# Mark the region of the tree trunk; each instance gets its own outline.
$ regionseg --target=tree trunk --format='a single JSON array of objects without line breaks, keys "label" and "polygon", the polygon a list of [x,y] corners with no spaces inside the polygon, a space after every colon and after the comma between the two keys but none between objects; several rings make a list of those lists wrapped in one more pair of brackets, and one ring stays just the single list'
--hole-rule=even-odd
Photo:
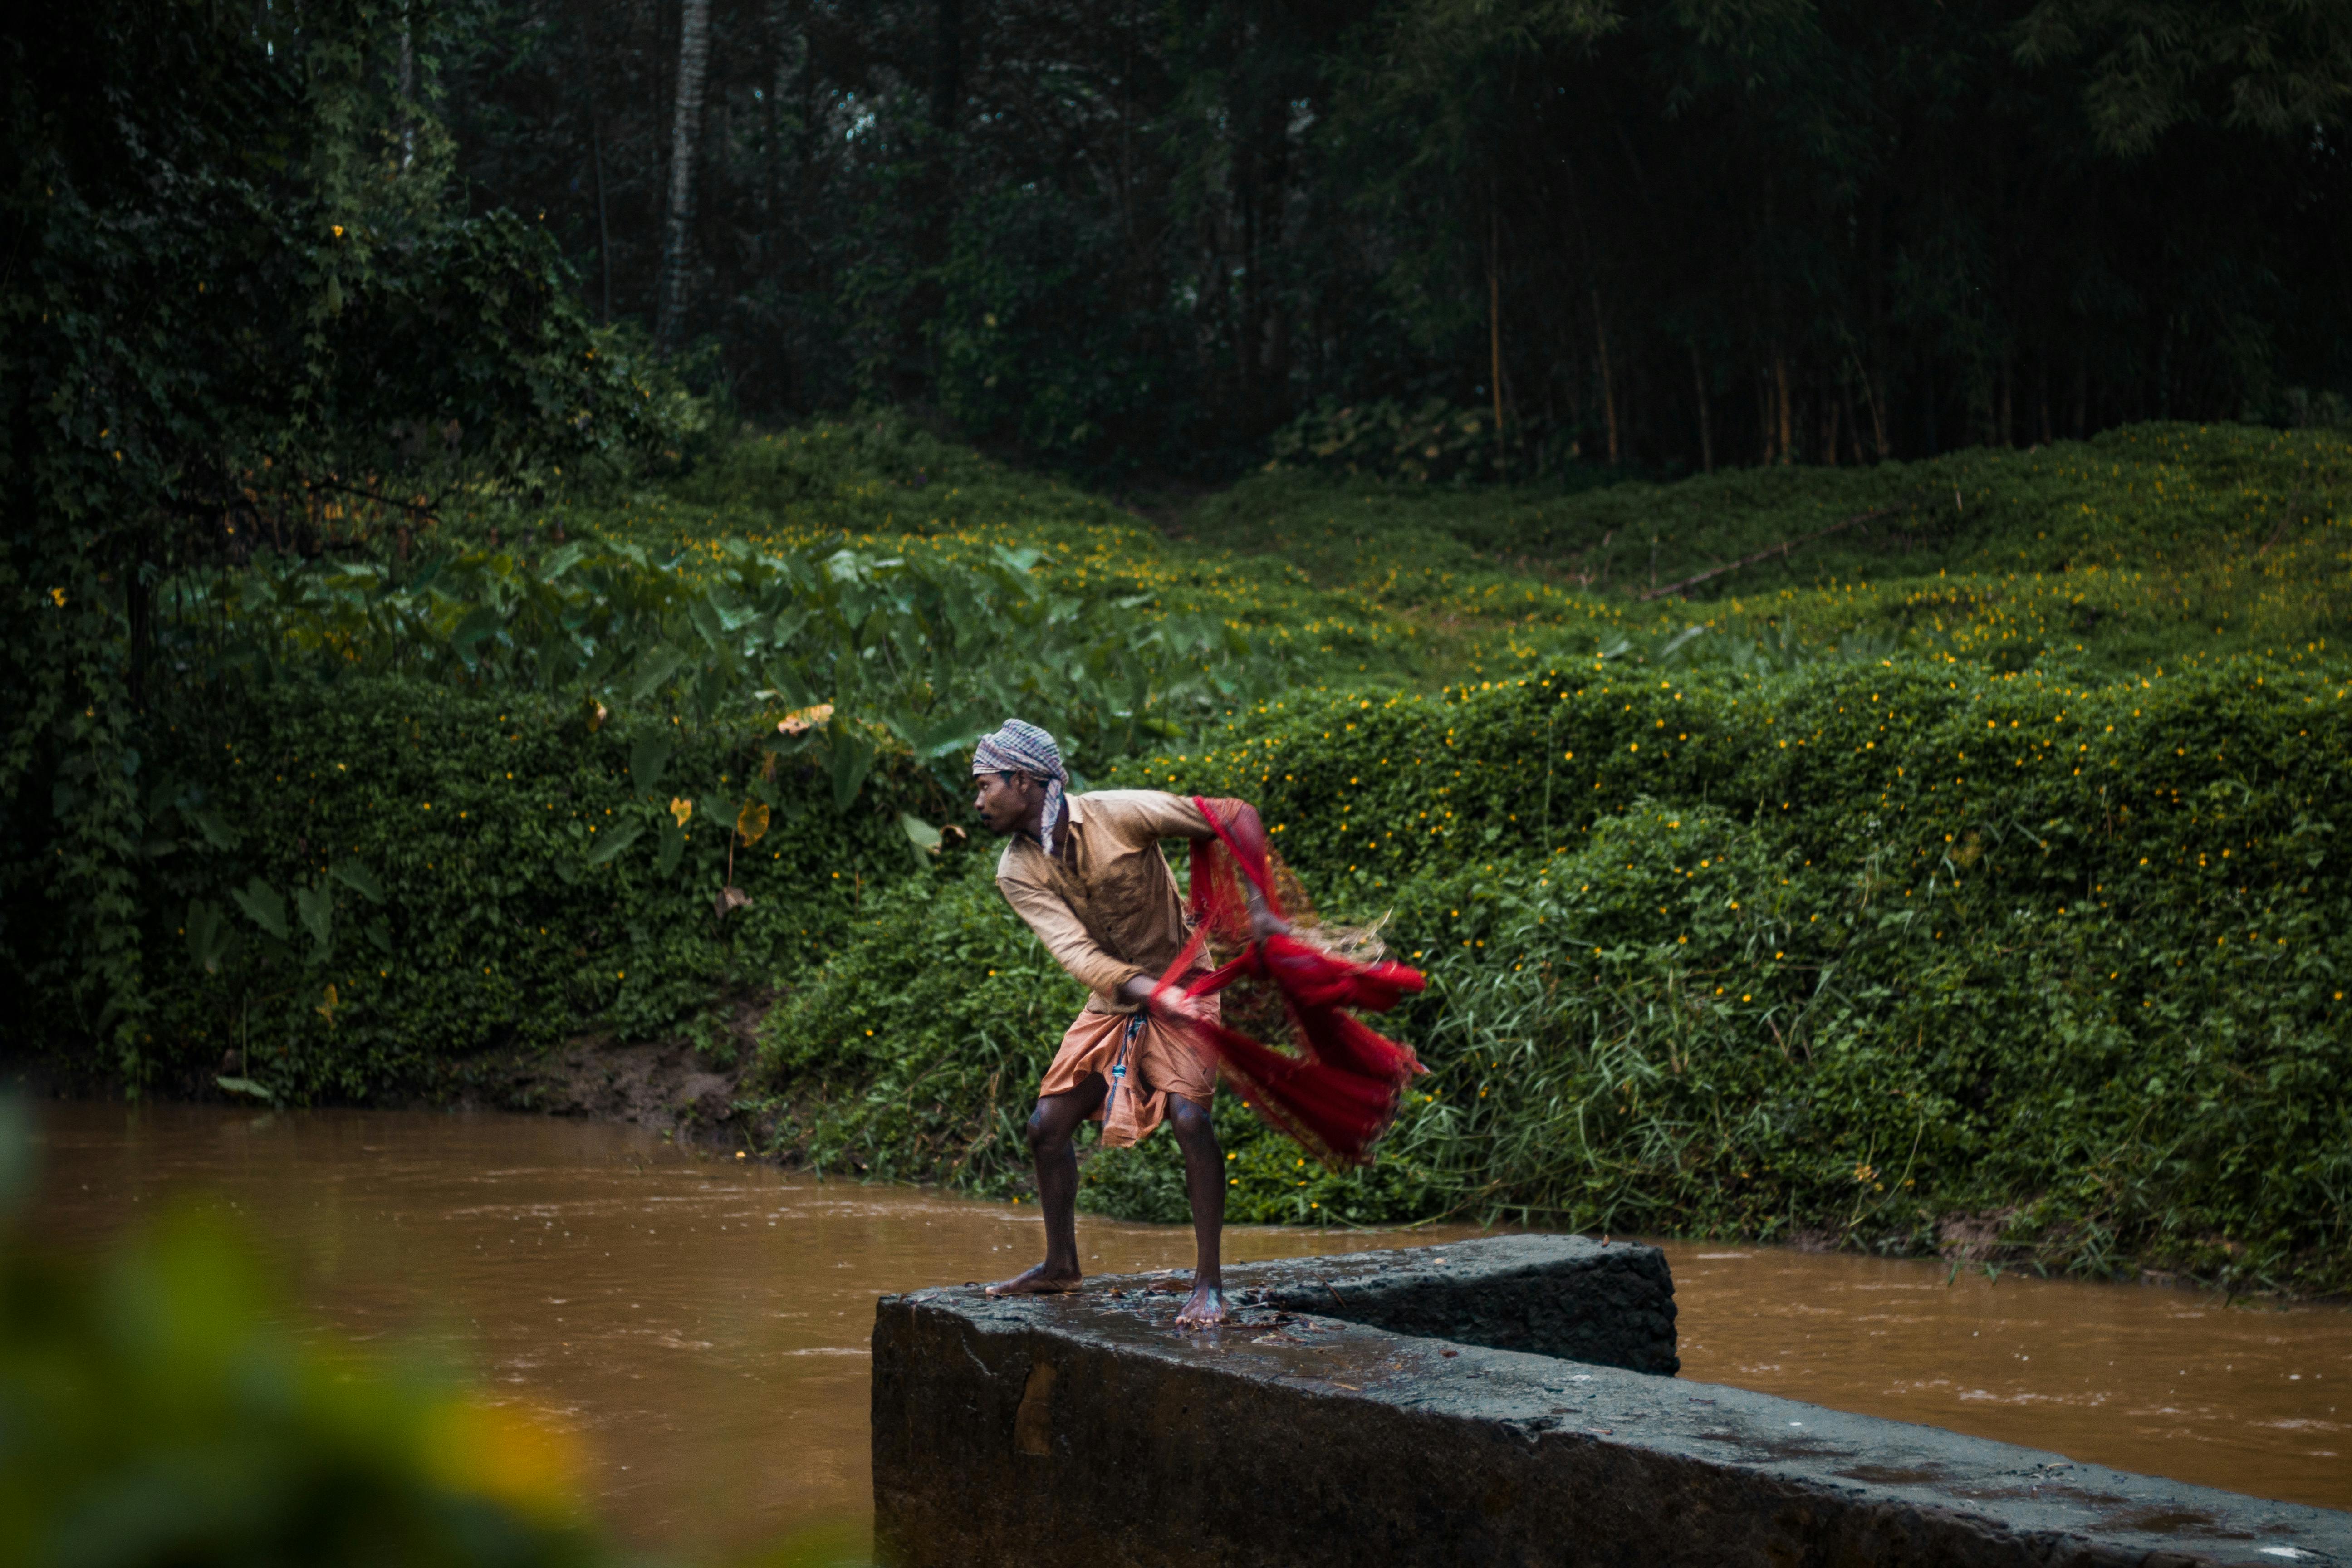
[{"label": "tree trunk", "polygon": [[665,355],[676,352],[683,331],[690,289],[690,241],[695,150],[707,78],[710,0],[683,0],[661,293],[656,321],[656,348]]},{"label": "tree trunk", "polygon": [[1792,405],[1785,354],[1776,346],[1774,359],[1775,383],[1778,403],[1778,460],[1785,464],[1794,460]]},{"label": "tree trunk", "polygon": [[1689,346],[1695,385],[1703,471],[1711,474],[1713,468],[1711,425],[1708,394],[1701,353],[1696,341],[1693,340]]},{"label": "tree trunk", "polygon": [[1613,374],[1600,293],[1596,288],[1592,296],[1595,319],[1596,336],[1604,405],[1608,463],[1613,467],[1620,462],[1620,437]]},{"label": "tree trunk", "polygon": [[414,30],[411,8],[405,4],[402,5],[398,53],[398,82],[401,102],[398,111],[402,149],[402,167],[404,171],[414,165],[415,148],[415,121],[414,109],[415,97]]},{"label": "tree trunk", "polygon": [[1504,409],[1499,322],[1499,235],[1498,219],[1490,190],[1490,240],[1488,256],[1490,335],[1490,385],[1494,420],[1495,464],[1499,473],[1505,464],[1504,434]]},{"label": "tree trunk", "polygon": [[602,322],[608,326],[612,319],[612,258],[605,183],[601,143],[601,121],[592,109],[592,162],[597,212],[599,258],[602,276],[602,306],[600,314]]},{"label": "tree trunk", "polygon": [[933,129],[944,136],[952,135],[960,122],[962,76],[963,14],[961,0],[935,0],[933,67],[930,89],[930,120]]},{"label": "tree trunk", "polygon": [[[1865,403],[1871,416],[1872,432],[1877,460],[1885,461],[1892,458],[1891,443],[1885,413],[1875,380],[1858,356],[1854,362],[1854,370],[1861,381]],[[1854,419],[1854,443],[1859,453],[1861,436],[1859,418],[1857,415]],[[1864,459],[1858,456],[1857,462]]]}]

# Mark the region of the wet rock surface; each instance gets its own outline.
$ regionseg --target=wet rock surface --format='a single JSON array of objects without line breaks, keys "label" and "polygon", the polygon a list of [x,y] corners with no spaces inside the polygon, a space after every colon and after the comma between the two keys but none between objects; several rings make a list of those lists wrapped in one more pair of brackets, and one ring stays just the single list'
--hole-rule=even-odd
[{"label": "wet rock surface", "polygon": [[[2352,1564],[2352,1516],[2071,1463],[2061,1456],[1608,1365],[1399,1331],[1335,1316],[1355,1280],[1367,1306],[1396,1319],[1525,1331],[1526,1314],[1442,1301],[1441,1281],[1475,1292],[1486,1279],[1461,1246],[1402,1253],[1234,1269],[1234,1321],[1213,1334],[1175,1332],[1180,1294],[1150,1277],[1098,1279],[1076,1296],[994,1300],[970,1288],[882,1298],[874,1337],[873,1431],[877,1546],[899,1568],[997,1563],[1303,1568],[1396,1564]],[[1643,1270],[1575,1267],[1579,1249],[1561,1247],[1555,1278],[1616,1291]],[[1308,1285],[1324,1291],[1330,1312],[1303,1310]],[[1489,1258],[1505,1279],[1528,1254]],[[1623,1342],[1656,1345],[1654,1325]]]},{"label": "wet rock surface", "polygon": [[1227,1272],[1228,1291],[1234,1302],[1322,1315],[1400,1332],[1670,1375],[1678,1371],[1672,1278],[1664,1255],[1651,1247],[1555,1234],[1485,1237],[1439,1247],[1400,1249],[1238,1267]]}]

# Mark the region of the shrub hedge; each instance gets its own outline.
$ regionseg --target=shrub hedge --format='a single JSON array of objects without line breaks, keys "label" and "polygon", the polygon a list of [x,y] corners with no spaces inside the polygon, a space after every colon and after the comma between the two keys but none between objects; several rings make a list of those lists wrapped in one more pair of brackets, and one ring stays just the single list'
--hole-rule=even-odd
[{"label": "shrub hedge", "polygon": [[[1249,713],[1202,750],[1124,765],[1111,782],[1255,798],[1292,863],[1333,914],[1386,921],[1395,948],[1433,977],[1398,1022],[1433,1068],[1371,1172],[1321,1173],[1228,1104],[1235,1218],[1374,1222],[1461,1213],[1630,1231],[1825,1237],[1898,1252],[1927,1248],[1954,1222],[1999,1232],[2010,1256],[2093,1272],[2167,1267],[2247,1287],[2339,1289],[2352,1283],[2345,1195],[2352,1190],[2351,894],[2334,816],[2352,732],[2343,684],[2260,660],[2095,686],[1897,659],[1769,676],[1674,679],[1592,664],[1431,697],[1337,698]],[[1021,1182],[1014,1123],[1075,994],[996,900],[979,857],[961,879],[903,890],[769,1021],[766,1069],[796,1098],[786,1133],[877,1173],[940,1176],[1002,1192]],[[1138,1217],[1181,1215],[1174,1148],[1150,1144],[1089,1162],[1088,1201]]]},{"label": "shrub hedge", "polygon": [[[908,758],[883,759],[852,810],[836,810],[833,781],[809,752],[767,763],[773,729],[619,715],[597,730],[577,706],[536,697],[469,695],[418,679],[373,678],[277,686],[249,695],[223,720],[173,729],[185,746],[145,763],[171,794],[150,807],[163,946],[154,965],[156,1013],[146,1069],[159,1089],[207,1093],[219,1074],[281,1100],[365,1100],[458,1089],[483,1051],[548,1045],[586,1027],[640,1037],[691,1018],[731,989],[763,988],[832,948],[875,887],[905,876],[922,856],[899,819],[902,810],[941,816],[938,785]],[[734,854],[732,879],[753,901],[721,919],[715,910],[740,811],[769,803],[765,834]]]}]

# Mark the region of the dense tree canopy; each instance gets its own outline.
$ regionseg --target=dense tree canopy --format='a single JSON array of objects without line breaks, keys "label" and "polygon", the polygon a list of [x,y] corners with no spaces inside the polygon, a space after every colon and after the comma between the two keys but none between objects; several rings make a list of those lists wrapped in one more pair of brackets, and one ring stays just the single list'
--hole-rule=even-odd
[{"label": "dense tree canopy", "polygon": [[316,557],[400,535],[467,486],[530,484],[572,461],[627,450],[652,436],[648,395],[597,342],[549,237],[508,211],[469,217],[452,205],[446,147],[415,89],[431,30],[353,0],[286,12],[236,10],[203,0],[96,0],[85,5],[19,7],[0,35],[6,133],[0,148],[0,680],[11,697],[0,727],[0,931],[14,956],[78,998],[86,1027],[139,1038],[144,873],[173,847],[163,826],[193,803],[148,765],[163,730],[196,723],[239,671],[158,652],[159,624],[185,616],[194,572],[245,561],[261,545]]},{"label": "dense tree canopy", "polygon": [[[684,338],[703,340],[747,410],[772,416],[871,397],[929,403],[969,431],[1057,461],[1198,469],[1240,459],[1318,402],[1437,398],[1516,424],[1515,463],[1582,457],[1660,467],[1914,456],[1978,442],[2029,442],[2152,416],[2308,418],[2313,395],[2348,386],[2347,95],[2352,93],[2352,14],[2296,0],[1395,0],[1375,8],[1294,0],[1079,5],[1062,0],[711,0],[705,107],[679,124],[681,6],[673,0],[495,0],[438,77],[475,201],[547,215],[601,316],[653,319],[673,249]],[[678,147],[695,148],[686,243],[667,247]]]}]

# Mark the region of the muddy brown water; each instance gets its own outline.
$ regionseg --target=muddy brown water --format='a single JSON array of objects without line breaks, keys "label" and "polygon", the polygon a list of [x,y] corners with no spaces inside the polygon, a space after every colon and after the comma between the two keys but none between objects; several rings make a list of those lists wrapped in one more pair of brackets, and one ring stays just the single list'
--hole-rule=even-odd
[{"label": "muddy brown water", "polygon": [[[877,1294],[1013,1273],[1040,1246],[1034,1209],[906,1188],[858,1186],[676,1148],[631,1128],[539,1118],[355,1111],[264,1114],[208,1109],[58,1105],[45,1109],[46,1177],[34,1211],[40,1230],[74,1245],[97,1245],[124,1222],[192,1190],[233,1207],[280,1252],[293,1279],[303,1331],[424,1348],[468,1370],[491,1395],[579,1436],[588,1499],[627,1540],[684,1554],[737,1552],[814,1523],[862,1528],[868,1508],[866,1346]],[[1685,1375],[2054,1450],[2074,1458],[2287,1500],[2352,1508],[2352,1310],[2229,1305],[2191,1291],[1950,1273],[1943,1265],[1671,1243]],[[1189,1231],[1080,1218],[1088,1268],[1104,1273],[1188,1266]],[[1249,1260],[1454,1239],[1466,1228],[1364,1232],[1234,1228],[1227,1256]]]}]

